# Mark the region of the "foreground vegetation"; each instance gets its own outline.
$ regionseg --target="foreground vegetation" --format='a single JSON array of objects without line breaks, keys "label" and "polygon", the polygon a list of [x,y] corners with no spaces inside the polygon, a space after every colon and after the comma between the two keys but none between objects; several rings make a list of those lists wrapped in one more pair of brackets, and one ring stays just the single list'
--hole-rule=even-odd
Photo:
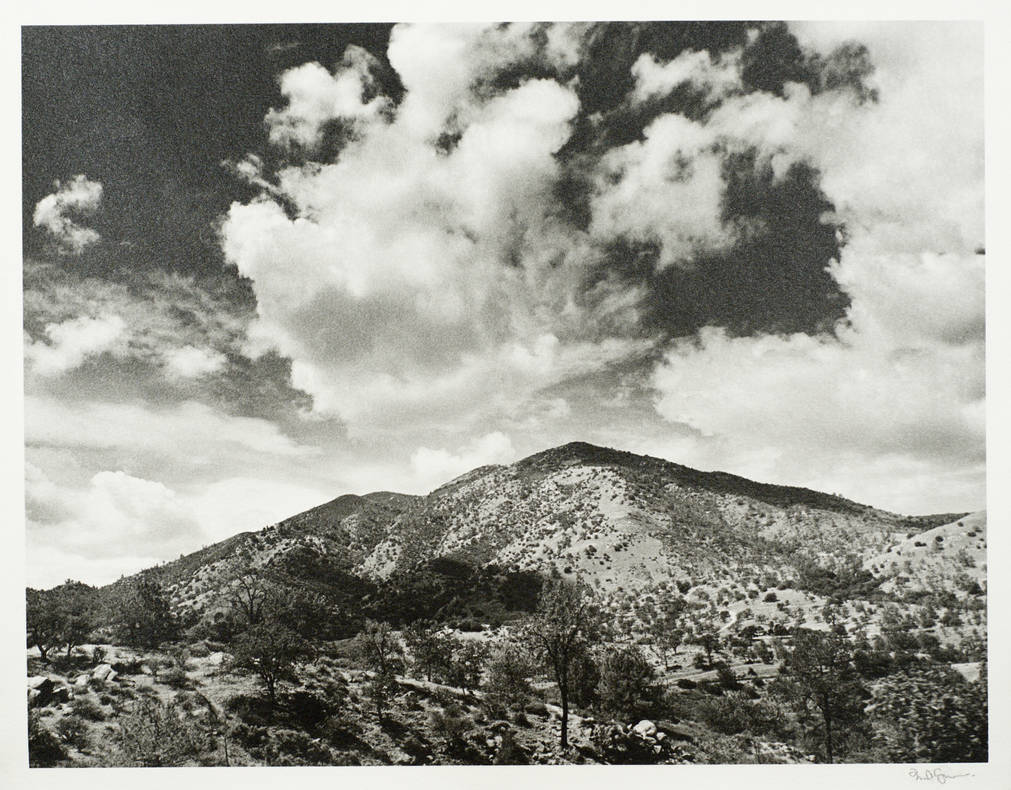
[{"label": "foreground vegetation", "polygon": [[[350,582],[332,574],[294,573],[291,562],[257,565],[236,554],[229,582],[201,612],[173,603],[157,570],[99,590],[77,583],[28,593],[29,757],[33,766],[141,765],[259,765],[828,762],[986,761],[987,754],[986,645],[969,637],[944,645],[937,637],[937,611],[911,625],[896,604],[881,603],[881,616],[861,621],[853,600],[827,600],[812,620],[788,623],[724,617],[720,603],[679,589],[644,602],[631,620],[610,618],[605,602],[590,588],[562,577],[485,569],[476,580],[448,561],[399,584],[349,591]],[[771,588],[746,601],[776,607],[790,590]]]}]

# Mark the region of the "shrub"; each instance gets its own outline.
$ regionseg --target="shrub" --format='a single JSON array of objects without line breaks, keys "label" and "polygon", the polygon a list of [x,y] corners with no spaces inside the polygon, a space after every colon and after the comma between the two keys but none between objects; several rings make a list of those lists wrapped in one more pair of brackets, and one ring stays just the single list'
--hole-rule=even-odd
[{"label": "shrub", "polygon": [[946,667],[911,668],[907,673],[890,676],[875,689],[873,711],[878,737],[890,758],[898,762],[986,762],[988,757],[987,681],[985,668],[977,682],[968,682],[958,673]]},{"label": "shrub", "polygon": [[144,700],[134,705],[131,711],[121,718],[117,744],[125,764],[136,766],[178,766],[197,761],[203,749],[208,745],[206,736],[182,716],[173,704],[166,704],[153,700]]},{"label": "shrub", "polygon": [[173,666],[163,672],[159,676],[159,680],[167,685],[178,689],[185,688],[190,682],[184,670],[177,666]]},{"label": "shrub", "polygon": [[92,721],[105,721],[106,715],[102,708],[91,697],[83,696],[77,696],[71,703],[71,710],[75,716]]},{"label": "shrub", "polygon": [[30,767],[51,767],[66,756],[65,752],[58,738],[42,724],[38,711],[28,711],[28,750]]},{"label": "shrub", "polygon": [[68,715],[59,720],[55,726],[56,731],[62,742],[73,746],[79,750],[84,751],[90,744],[87,725],[83,719],[76,715]]},{"label": "shrub", "polygon": [[463,737],[473,726],[473,722],[462,710],[459,706],[454,703],[446,706],[440,710],[435,710],[430,713],[429,724],[434,732],[451,743],[460,741]]},{"label": "shrub", "polygon": [[633,646],[609,651],[600,662],[600,678],[597,688],[600,710],[613,717],[627,719],[650,715],[656,695],[656,682],[653,668],[639,649]]}]

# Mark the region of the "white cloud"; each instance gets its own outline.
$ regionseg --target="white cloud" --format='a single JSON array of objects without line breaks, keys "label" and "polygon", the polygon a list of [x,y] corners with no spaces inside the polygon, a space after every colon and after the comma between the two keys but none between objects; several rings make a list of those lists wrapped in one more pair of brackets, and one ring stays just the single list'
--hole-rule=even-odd
[{"label": "white cloud", "polygon": [[201,403],[190,401],[164,409],[155,409],[139,404],[100,402],[62,402],[51,398],[29,395],[25,399],[25,443],[47,446],[157,453],[175,458],[184,446],[189,464],[225,463],[237,454],[248,456],[251,451],[261,454],[260,463],[264,463],[271,457],[302,457],[318,454],[317,448],[298,444],[282,433],[275,424],[258,418],[230,416]]},{"label": "white cloud", "polygon": [[663,65],[651,54],[643,53],[632,66],[632,74],[635,79],[632,99],[640,102],[657,96],[666,95],[679,86],[687,83],[712,95],[721,96],[740,89],[739,62],[740,52],[736,50],[715,61],[708,51],[687,50]]},{"label": "white cloud", "polygon": [[95,318],[84,316],[58,323],[49,323],[44,330],[49,341],[29,340],[25,347],[25,357],[35,373],[42,376],[51,376],[63,373],[80,365],[89,357],[97,355],[117,347],[125,332],[125,323],[117,314]]},{"label": "white cloud", "polygon": [[[756,145],[781,173],[793,161],[807,161],[822,173],[821,185],[846,226],[848,241],[830,273],[853,301],[835,339],[802,335],[732,338],[714,327],[703,331],[697,343],[675,342],[655,371],[658,410],[665,418],[693,426],[705,436],[681,442],[683,457],[741,473],[840,491],[854,498],[909,512],[980,507],[983,503],[984,393],[984,267],[974,248],[982,245],[982,104],[981,39],[978,25],[880,25],[860,32],[878,69],[874,78],[881,102],[856,107],[847,94],[812,95],[796,85],[782,98],[758,94],[729,99],[708,121],[722,134]],[[842,42],[833,26],[798,25],[802,42],[830,49]],[[951,490],[926,483],[952,480]]]},{"label": "white cloud", "polygon": [[88,214],[96,210],[101,202],[103,187],[101,183],[88,179],[84,174],[74,176],[68,183],[55,182],[56,192],[46,196],[36,204],[33,217],[35,226],[45,228],[58,242],[62,251],[70,253],[80,253],[84,248],[100,240],[100,235],[94,230],[80,225],[67,215],[71,213]]},{"label": "white cloud", "polygon": [[591,207],[592,215],[591,233],[603,241],[621,236],[640,241],[660,242],[660,267],[689,263],[700,252],[729,246],[734,236],[722,223],[721,214],[724,184],[722,176],[722,156],[716,148],[717,135],[703,125],[676,114],[667,114],[654,121],[645,131],[645,139],[609,151],[603,161]]},{"label": "white cloud", "polygon": [[[509,410],[532,390],[623,355],[642,344],[594,338],[593,327],[605,312],[617,324],[635,312],[628,300],[602,298],[594,312],[576,305],[582,277],[595,257],[590,239],[552,218],[558,166],[553,156],[568,138],[579,105],[572,88],[550,80],[531,80],[491,97],[474,87],[504,64],[534,57],[566,61],[566,48],[557,44],[542,51],[528,26],[501,27],[449,26],[395,28],[388,54],[407,91],[394,117],[365,126],[331,164],[287,168],[277,175],[278,188],[300,214],[292,220],[268,192],[247,205],[233,204],[223,228],[224,252],[252,282],[259,306],[249,348],[275,347],[293,359],[293,382],[313,395],[316,410],[339,414],[353,435],[449,421],[462,428],[496,411]],[[460,133],[453,150],[439,151],[435,139],[442,130]]]},{"label": "white cloud", "polygon": [[284,72],[280,80],[280,90],[288,104],[281,110],[271,109],[265,117],[271,142],[283,145],[296,144],[313,149],[320,143],[323,130],[328,122],[339,120],[355,123],[367,123],[392,105],[386,97],[378,96],[366,101],[363,95],[374,86],[373,71],[377,64],[376,59],[361,47],[350,45],[345,51],[342,62],[333,74],[316,62],[307,63]]},{"label": "white cloud", "polygon": [[497,463],[508,463],[515,460],[515,452],[511,441],[508,436],[500,432],[493,432],[477,438],[455,453],[442,449],[431,449],[427,447],[419,447],[411,457],[411,465],[418,479],[428,483],[428,488],[433,488],[477,467]]},{"label": "white cloud", "polygon": [[37,469],[30,466],[26,478],[26,503],[30,534],[39,543],[53,542],[65,551],[75,551],[90,557],[141,553],[158,555],[173,549],[191,547],[199,540],[202,534],[192,510],[175,492],[159,482],[138,478],[121,471],[102,471],[94,475],[84,489],[58,488]]},{"label": "white cloud", "polygon": [[166,366],[171,373],[182,378],[195,378],[213,373],[221,370],[227,361],[224,355],[212,349],[200,348],[188,345],[176,349],[172,349],[165,353]]}]

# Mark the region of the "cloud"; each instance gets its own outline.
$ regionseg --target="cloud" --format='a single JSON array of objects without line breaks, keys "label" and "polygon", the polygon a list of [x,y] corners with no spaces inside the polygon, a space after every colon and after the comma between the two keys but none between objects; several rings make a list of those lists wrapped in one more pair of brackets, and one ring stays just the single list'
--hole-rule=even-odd
[{"label": "cloud", "polygon": [[366,101],[363,96],[376,87],[372,71],[378,66],[377,60],[363,48],[351,44],[345,50],[341,64],[333,74],[316,62],[307,63],[284,72],[280,80],[280,90],[288,104],[282,109],[271,109],[265,118],[271,143],[282,145],[298,145],[311,150],[320,143],[324,128],[330,122],[339,120],[355,124],[368,122],[390,108],[390,102],[385,96],[376,96]]},{"label": "cloud", "polygon": [[419,447],[411,457],[411,465],[415,473],[420,480],[429,482],[431,489],[477,467],[497,463],[508,463],[515,460],[515,451],[508,436],[500,432],[493,432],[475,439],[455,453],[442,449],[431,449],[427,447]]},{"label": "cloud", "polygon": [[160,410],[139,404],[100,402],[67,403],[45,397],[26,395],[25,404],[27,445],[150,453],[175,458],[180,447],[186,447],[189,465],[226,464],[239,453],[253,464],[258,460],[249,451],[260,454],[259,463],[265,463],[272,458],[304,457],[318,454],[317,448],[298,444],[282,433],[275,423],[257,418],[230,416],[198,402],[187,402]]},{"label": "cloud", "polygon": [[94,475],[83,489],[58,488],[38,469],[29,464],[26,476],[26,511],[28,515],[30,535],[39,542],[54,542],[64,551],[74,551],[91,557],[141,553],[158,555],[170,550],[192,547],[203,534],[190,507],[173,491],[161,483],[132,476],[122,471],[103,471]]},{"label": "cloud", "polygon": [[735,236],[722,220],[724,182],[722,172],[723,158],[716,146],[716,135],[704,126],[677,114],[667,114],[654,121],[644,132],[645,139],[609,151],[603,159],[591,208],[592,213],[591,234],[605,241],[619,236],[640,242],[654,241],[660,245],[659,268],[676,265],[690,266],[700,253],[729,247]]},{"label": "cloud", "polygon": [[165,354],[166,366],[171,373],[182,378],[194,378],[217,372],[223,368],[227,361],[224,355],[219,352],[204,348],[199,348],[189,345],[175,349],[172,349]]},{"label": "cloud", "polygon": [[78,366],[88,358],[113,349],[123,337],[126,324],[117,314],[95,318],[84,316],[57,323],[50,323],[44,328],[48,341],[28,340],[25,349],[25,358],[37,374],[45,377],[61,374]]},{"label": "cloud", "polygon": [[645,53],[636,60],[631,69],[635,84],[632,96],[633,101],[640,102],[667,94],[679,86],[687,84],[719,97],[740,90],[740,51],[735,51],[722,58],[715,57],[707,51],[687,50],[667,63],[660,63],[651,53]]},{"label": "cloud", "polygon": [[517,85],[489,88],[503,66],[532,59],[561,63],[572,55],[563,46],[540,43],[529,25],[502,29],[451,25],[394,29],[388,55],[407,92],[394,115],[375,118],[344,145],[333,163],[286,167],[276,174],[277,189],[294,211],[294,218],[269,190],[247,204],[232,204],[222,232],[225,254],[252,283],[259,307],[249,349],[274,347],[293,359],[293,383],[313,395],[316,411],[339,415],[356,435],[452,420],[461,427],[511,408],[531,391],[640,348],[639,341],[600,337],[596,325],[606,319],[617,325],[634,321],[634,305],[623,299],[602,299],[592,308],[580,304],[581,285],[595,253],[590,239],[555,218],[553,188],[560,172],[555,155],[567,140],[580,105],[571,87],[550,79],[520,79]]},{"label": "cloud", "polygon": [[[918,24],[860,29],[876,68],[874,82],[880,101],[857,106],[847,94],[812,94],[805,88],[788,86],[781,98],[762,93],[728,99],[709,121],[748,140],[782,172],[793,162],[808,162],[822,174],[821,184],[846,228],[847,244],[829,272],[852,301],[834,336],[780,335],[732,337],[715,326],[703,330],[697,339],[674,342],[654,372],[658,411],[667,419],[693,427],[705,437],[682,444],[684,453],[733,471],[814,486],[833,480],[849,486],[846,495],[908,512],[976,507],[983,505],[984,419],[984,263],[974,249],[982,245],[982,101],[981,40],[979,26]],[[802,42],[830,50],[840,45],[838,27],[805,24],[797,27]],[[957,479],[953,491],[941,492],[924,484],[930,479]]]},{"label": "cloud", "polygon": [[46,196],[36,204],[33,217],[34,225],[48,231],[58,243],[61,252],[77,254],[100,239],[99,233],[92,229],[80,225],[67,214],[87,215],[95,211],[101,202],[103,187],[101,183],[88,179],[84,174],[74,176],[68,183],[55,182],[56,192]]}]

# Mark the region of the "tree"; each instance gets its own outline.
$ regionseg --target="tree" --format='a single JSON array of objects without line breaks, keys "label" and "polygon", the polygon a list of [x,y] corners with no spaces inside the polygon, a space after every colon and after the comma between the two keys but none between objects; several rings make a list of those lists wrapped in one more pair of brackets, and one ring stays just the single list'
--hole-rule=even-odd
[{"label": "tree", "polygon": [[787,659],[788,680],[780,688],[794,704],[802,724],[821,742],[827,762],[832,763],[838,751],[838,746],[848,733],[859,728],[865,719],[864,701],[868,693],[860,681],[853,663],[852,649],[846,637],[834,631],[825,632],[799,628],[795,633],[793,648]]},{"label": "tree", "polygon": [[26,625],[28,646],[38,645],[42,659],[47,661],[49,649],[64,646],[69,657],[74,647],[84,642],[95,626],[95,613],[97,592],[94,588],[80,582],[69,580],[63,584],[48,590],[26,589]]},{"label": "tree", "polygon": [[395,674],[403,669],[403,653],[401,645],[388,623],[367,620],[363,629],[357,637],[358,650],[360,657],[373,674],[369,681],[367,690],[375,708],[378,721],[383,722],[388,701],[397,688]]},{"label": "tree", "polygon": [[528,654],[519,644],[505,643],[493,653],[488,663],[484,698],[490,707],[498,711],[504,711],[511,707],[524,704],[530,696],[532,691],[529,678],[535,672],[535,667]]},{"label": "tree", "polygon": [[683,619],[687,608],[687,602],[679,596],[675,596],[665,603],[661,611],[654,614],[647,624],[648,645],[650,649],[662,663],[665,671],[670,669],[670,659],[675,655],[685,636],[685,631]]},{"label": "tree", "polygon": [[707,622],[698,621],[694,625],[690,632],[688,640],[690,643],[702,647],[706,654],[706,667],[710,669],[713,667],[713,653],[720,650],[721,640],[718,630],[714,626]]},{"label": "tree", "polygon": [[42,660],[48,660],[48,651],[61,644],[62,614],[53,597],[49,591],[42,591],[29,588],[26,592],[26,612],[27,646],[38,646]]},{"label": "tree", "polygon": [[418,621],[403,630],[403,637],[411,657],[412,666],[429,681],[445,676],[449,665],[449,657],[452,651],[452,638],[436,630],[434,624],[429,621]]},{"label": "tree", "polygon": [[988,757],[987,679],[985,665],[978,680],[969,683],[961,674],[947,667],[935,666],[912,668],[903,673],[891,675],[876,686],[870,708],[877,732],[877,740],[882,743],[889,758],[898,762],[986,762]]},{"label": "tree", "polygon": [[69,657],[74,647],[85,642],[95,626],[96,590],[88,585],[78,582],[69,580],[64,584],[52,591],[58,594],[58,606],[61,612],[61,625],[60,634],[61,640],[66,646],[66,655]]},{"label": "tree", "polygon": [[111,590],[109,596],[110,619],[116,628],[119,636],[127,645],[138,647],[153,648],[165,641],[170,641],[178,636],[178,624],[171,607],[169,600],[157,578],[150,574],[145,574],[128,581],[122,582]]},{"label": "tree", "polygon": [[472,640],[458,640],[451,656],[449,675],[448,679],[450,683],[459,687],[467,694],[471,694],[479,687],[485,663],[487,659],[487,649],[483,643]]},{"label": "tree", "polygon": [[568,720],[573,662],[597,637],[599,617],[588,592],[580,585],[568,582],[556,576],[542,588],[538,609],[528,624],[525,632],[526,640],[535,655],[548,666],[558,687],[562,706],[560,745],[564,750],[568,745]]},{"label": "tree", "polygon": [[256,674],[265,685],[271,704],[276,704],[276,687],[280,681],[296,681],[295,668],[297,663],[311,655],[310,646],[302,637],[282,623],[267,621],[251,626],[237,638],[232,666],[236,669]]},{"label": "tree", "polygon": [[600,662],[600,679],[597,687],[600,707],[605,714],[615,718],[633,718],[646,714],[656,696],[657,687],[655,673],[652,666],[637,646],[624,646],[606,652]]}]

